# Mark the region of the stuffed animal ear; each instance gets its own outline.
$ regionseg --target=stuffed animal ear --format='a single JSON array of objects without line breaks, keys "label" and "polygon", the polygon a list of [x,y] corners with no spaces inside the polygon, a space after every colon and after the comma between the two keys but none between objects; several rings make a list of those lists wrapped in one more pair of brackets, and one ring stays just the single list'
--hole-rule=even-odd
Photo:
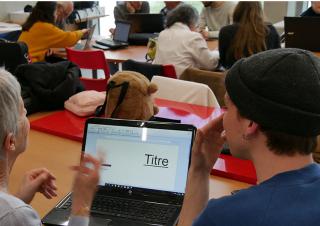
[{"label": "stuffed animal ear", "polygon": [[148,94],[150,94],[154,93],[158,90],[158,86],[156,84],[152,83],[151,82],[148,88]]}]

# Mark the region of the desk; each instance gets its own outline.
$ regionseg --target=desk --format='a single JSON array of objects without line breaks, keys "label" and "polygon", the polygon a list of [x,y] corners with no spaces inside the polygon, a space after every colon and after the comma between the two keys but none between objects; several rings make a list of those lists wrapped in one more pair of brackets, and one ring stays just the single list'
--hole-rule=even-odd
[{"label": "desk", "polygon": [[[81,143],[67,139],[62,138],[48,134],[31,130],[29,137],[29,146],[25,153],[18,158],[15,164],[10,177],[9,190],[13,193],[17,190],[24,172],[33,168],[40,167],[46,167],[57,177],[58,197],[51,200],[46,199],[40,195],[36,195],[31,205],[36,209],[41,217],[42,217],[55,206],[57,202],[65,196],[71,189],[73,178],[73,173],[70,171],[69,166],[78,163],[80,158]],[[210,176],[210,198],[216,198],[230,194],[230,192],[234,190],[246,188],[251,185],[244,183],[224,178],[214,176]],[[29,117],[30,120],[33,120],[49,114],[50,113],[38,113]]]},{"label": "desk", "polygon": [[[136,61],[142,62],[146,62],[145,56],[147,52],[147,46],[128,46],[127,48],[115,50],[107,50],[103,52],[105,52],[105,56],[108,61],[108,62],[117,63],[121,63],[127,60],[132,59]],[[207,41],[209,49],[213,50],[218,48],[218,40],[209,40],[211,41]]]}]

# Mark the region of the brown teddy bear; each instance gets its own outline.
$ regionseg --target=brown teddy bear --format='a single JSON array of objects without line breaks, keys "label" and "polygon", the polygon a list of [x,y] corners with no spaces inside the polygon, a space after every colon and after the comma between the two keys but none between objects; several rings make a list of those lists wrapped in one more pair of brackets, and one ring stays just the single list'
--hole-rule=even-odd
[{"label": "brown teddy bear", "polygon": [[158,89],[156,85],[152,83],[143,75],[137,72],[129,71],[121,71],[113,75],[108,81],[106,106],[105,111],[105,117],[118,118],[122,119],[143,120],[149,120],[153,116],[158,113],[159,110],[157,106],[154,105],[153,100],[151,94],[155,93]]}]

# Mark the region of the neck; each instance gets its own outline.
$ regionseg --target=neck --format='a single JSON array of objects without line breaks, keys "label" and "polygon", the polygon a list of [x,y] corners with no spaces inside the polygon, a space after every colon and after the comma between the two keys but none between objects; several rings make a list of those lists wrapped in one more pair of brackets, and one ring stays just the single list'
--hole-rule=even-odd
[{"label": "neck", "polygon": [[0,159],[0,191],[7,192],[8,183],[9,179],[9,167],[8,167],[9,165],[7,160],[5,159]]},{"label": "neck", "polygon": [[251,157],[256,170],[257,178],[258,183],[262,183],[263,181],[267,180],[276,175],[283,172],[295,170],[302,168],[314,162],[311,154],[309,155],[302,155],[296,154],[293,156],[279,155],[275,154],[265,146],[259,148],[255,153],[253,150]]}]

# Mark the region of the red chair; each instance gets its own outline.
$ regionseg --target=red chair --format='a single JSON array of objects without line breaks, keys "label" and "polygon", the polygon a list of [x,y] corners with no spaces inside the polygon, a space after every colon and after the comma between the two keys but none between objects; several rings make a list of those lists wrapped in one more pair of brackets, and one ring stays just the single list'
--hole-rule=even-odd
[{"label": "red chair", "polygon": [[177,78],[175,69],[173,65],[163,65],[163,76],[176,79]]},{"label": "red chair", "polygon": [[[85,69],[92,69],[93,73],[93,79],[89,78],[80,78],[86,89],[87,90],[105,91],[107,82],[110,76],[108,64],[103,51],[101,50],[88,50],[84,51],[80,50],[75,50],[70,48],[66,48],[67,56],[68,60],[78,65],[80,68]],[[105,77],[104,79],[97,79],[97,70],[100,69],[104,71]]]}]

